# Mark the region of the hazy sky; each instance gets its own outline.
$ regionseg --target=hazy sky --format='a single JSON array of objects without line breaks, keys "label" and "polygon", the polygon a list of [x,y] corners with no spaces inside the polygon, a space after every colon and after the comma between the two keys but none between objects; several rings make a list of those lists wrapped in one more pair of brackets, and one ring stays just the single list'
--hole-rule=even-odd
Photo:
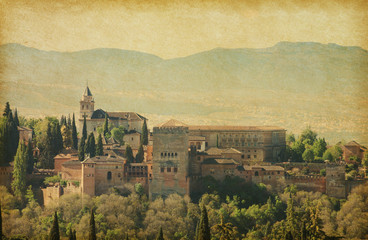
[{"label": "hazy sky", "polygon": [[76,0],[62,1],[36,0],[32,1],[0,0],[0,44],[11,43],[18,43],[43,50],[72,51],[103,47],[136,50],[154,54],[164,58],[171,58],[184,56],[218,47],[231,48],[258,48],[269,47],[280,41],[312,41],[324,43],[334,42],[341,45],[358,46],[368,49],[368,1],[343,1],[261,1],[257,0],[249,1],[224,0],[214,1],[112,1]]}]

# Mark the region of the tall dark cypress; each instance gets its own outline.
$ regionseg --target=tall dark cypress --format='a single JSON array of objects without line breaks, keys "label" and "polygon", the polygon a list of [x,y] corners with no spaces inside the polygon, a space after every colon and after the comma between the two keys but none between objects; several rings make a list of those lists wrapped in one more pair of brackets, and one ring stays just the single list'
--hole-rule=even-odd
[{"label": "tall dark cypress", "polygon": [[142,130],[142,145],[148,145],[148,131],[146,121],[146,120],[145,118],[143,123]]},{"label": "tall dark cypress", "polygon": [[203,204],[201,211],[201,217],[199,227],[198,235],[197,240],[210,240],[211,238],[210,229],[208,221],[208,217],[206,208]]},{"label": "tall dark cypress", "polygon": [[1,201],[0,204],[0,240],[2,240],[2,235],[3,237],[2,232],[2,218],[1,205]]},{"label": "tall dark cypress", "polygon": [[76,230],[73,230],[73,240],[77,240],[76,235]]},{"label": "tall dark cypress", "polygon": [[87,139],[88,135],[87,137],[87,126],[86,121],[86,117],[84,114],[83,128],[82,133],[82,137],[85,139]]},{"label": "tall dark cypress", "polygon": [[89,231],[89,238],[87,239],[92,240],[96,240],[96,229],[95,225],[94,212],[95,211],[91,210],[90,224]]},{"label": "tall dark cypress", "polygon": [[63,148],[63,140],[61,132],[60,125],[57,123],[55,127],[55,138],[54,136],[55,140],[55,154],[61,153],[60,152]]},{"label": "tall dark cypress", "polygon": [[14,122],[17,127],[19,126],[19,121],[18,116],[17,109],[15,109],[14,114]]},{"label": "tall dark cypress", "polygon": [[141,144],[136,155],[135,161],[138,163],[142,163],[144,159],[144,152],[142,144]]},{"label": "tall dark cypress", "polygon": [[127,145],[125,153],[125,156],[127,160],[127,163],[132,163],[134,162],[134,158],[133,154],[132,149],[129,145]]},{"label": "tall dark cypress", "polygon": [[58,221],[57,212],[55,211],[53,223],[53,225],[50,232],[49,239],[50,240],[60,240],[60,236],[59,229]]},{"label": "tall dark cypress", "polygon": [[55,150],[54,147],[54,143],[53,145],[54,140],[51,128],[51,126],[50,121],[47,126],[46,139],[46,143],[47,143],[43,150],[42,150],[40,158],[41,168],[53,169],[53,159]]},{"label": "tall dark cypress", "polygon": [[107,136],[105,135],[109,132],[108,125],[108,117],[106,113],[105,114],[105,120],[104,124],[103,129],[104,136]]},{"label": "tall dark cypress", "polygon": [[5,117],[9,116],[9,114],[11,111],[9,102],[6,102],[5,108],[3,114],[4,118]]},{"label": "tall dark cypress", "polygon": [[156,240],[164,240],[162,227],[160,227],[160,230],[156,238]]},{"label": "tall dark cypress", "polygon": [[32,148],[32,144],[33,143],[29,142],[26,149],[27,158],[26,159],[26,170],[27,174],[31,174],[33,172],[34,164],[34,160]]},{"label": "tall dark cypress", "polygon": [[4,143],[4,157],[7,166],[12,160],[13,162],[13,158],[16,153],[18,147],[19,139],[19,134],[18,127],[15,122],[12,113],[12,111],[8,102],[7,101],[4,111],[3,115],[6,119],[4,133],[4,139],[3,137]]},{"label": "tall dark cypress", "polygon": [[85,149],[85,154],[89,154],[91,158],[95,156],[96,154],[96,146],[95,141],[94,134],[91,132],[89,136],[88,137],[88,138]]},{"label": "tall dark cypress", "polygon": [[68,239],[70,240],[74,240],[73,231],[70,227]]},{"label": "tall dark cypress", "polygon": [[70,129],[72,125],[70,115],[69,113],[68,116],[67,125],[69,128]]},{"label": "tall dark cypress", "polygon": [[78,148],[78,144],[77,131],[75,123],[75,116],[73,112],[72,127],[72,145],[73,149],[77,150]]},{"label": "tall dark cypress", "polygon": [[103,154],[103,146],[101,134],[100,133],[97,140],[96,155],[99,156],[103,156],[104,152]]}]

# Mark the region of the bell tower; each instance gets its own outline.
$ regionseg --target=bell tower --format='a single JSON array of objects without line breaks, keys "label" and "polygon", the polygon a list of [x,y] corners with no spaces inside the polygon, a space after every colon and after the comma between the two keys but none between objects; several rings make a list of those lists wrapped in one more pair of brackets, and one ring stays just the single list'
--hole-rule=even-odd
[{"label": "bell tower", "polygon": [[87,84],[87,86],[82,97],[80,101],[80,119],[83,119],[85,114],[87,119],[90,119],[94,111],[94,100],[91,92],[88,86]]}]

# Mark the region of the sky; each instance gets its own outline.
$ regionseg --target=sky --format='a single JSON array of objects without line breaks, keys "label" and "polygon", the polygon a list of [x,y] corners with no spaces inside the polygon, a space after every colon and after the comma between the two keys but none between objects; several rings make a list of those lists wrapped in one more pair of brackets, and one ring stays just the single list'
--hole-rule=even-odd
[{"label": "sky", "polygon": [[362,0],[310,1],[306,0],[296,1],[257,1],[220,0],[214,1],[205,0],[171,1],[144,0],[138,1],[69,0],[51,1],[47,0],[0,0],[0,44],[17,43],[43,50],[52,51],[76,51],[101,47],[134,50],[154,54],[165,59],[185,56],[219,47],[224,48],[261,48],[270,47],[281,41],[334,43],[347,46],[359,46],[368,50],[368,1]]}]

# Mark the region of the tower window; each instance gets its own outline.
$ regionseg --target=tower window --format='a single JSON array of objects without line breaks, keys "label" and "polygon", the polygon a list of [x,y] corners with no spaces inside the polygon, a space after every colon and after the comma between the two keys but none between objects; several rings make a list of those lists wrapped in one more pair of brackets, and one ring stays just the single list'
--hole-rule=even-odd
[{"label": "tower window", "polygon": [[109,171],[107,174],[107,180],[111,180],[112,178],[112,173]]},{"label": "tower window", "polygon": [[167,172],[171,172],[171,168],[169,167],[167,167]]},{"label": "tower window", "polygon": [[164,172],[164,168],[162,166],[160,170],[162,171],[160,172]]}]

